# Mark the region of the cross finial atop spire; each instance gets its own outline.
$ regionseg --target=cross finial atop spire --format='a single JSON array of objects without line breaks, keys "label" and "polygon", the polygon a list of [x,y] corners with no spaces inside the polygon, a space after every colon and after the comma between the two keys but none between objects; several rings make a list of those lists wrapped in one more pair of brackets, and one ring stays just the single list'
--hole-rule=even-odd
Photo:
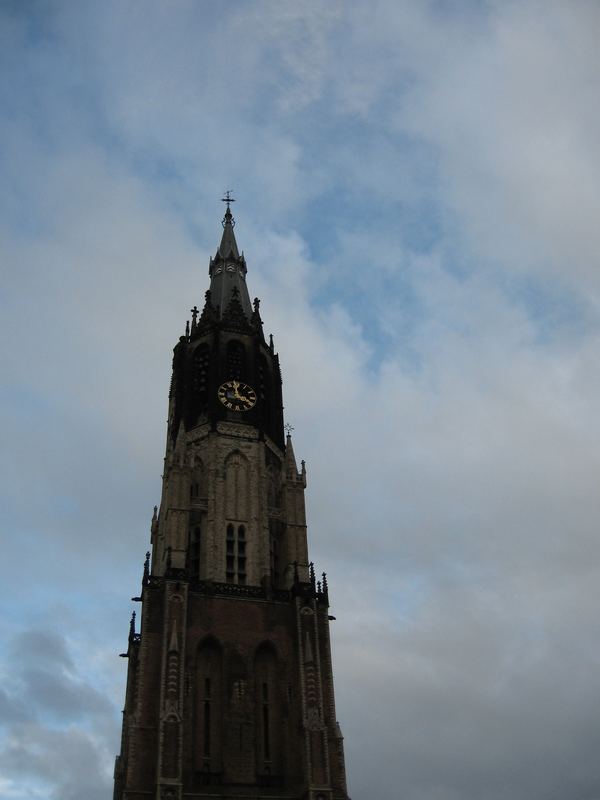
[{"label": "cross finial atop spire", "polygon": [[232,190],[225,190],[225,195],[220,201],[227,203],[225,215],[222,222],[223,228],[229,222],[232,226],[235,226],[235,221],[231,212],[230,207],[231,202],[232,203],[236,201],[232,196]]}]

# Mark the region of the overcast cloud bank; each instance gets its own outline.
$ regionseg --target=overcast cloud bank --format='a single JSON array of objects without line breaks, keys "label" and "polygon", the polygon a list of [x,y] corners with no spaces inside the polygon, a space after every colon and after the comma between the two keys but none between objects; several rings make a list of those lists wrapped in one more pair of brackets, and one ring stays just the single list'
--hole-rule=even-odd
[{"label": "overcast cloud bank", "polygon": [[412,3],[231,3],[223,7],[180,0],[174,3],[5,3],[0,11],[1,219],[3,419],[2,540],[5,609],[0,619],[0,798],[109,798],[124,690],[123,650],[132,596],[137,595],[152,506],[158,500],[171,349],[207,285],[207,263],[219,240],[220,192],[235,189],[238,242],[248,258],[250,287],[281,355],[287,418],[294,426],[296,456],[307,459],[309,532],[313,557],[330,576],[338,714],[344,731],[351,797],[384,800],[599,800],[599,561],[600,240],[598,5],[592,2]]}]

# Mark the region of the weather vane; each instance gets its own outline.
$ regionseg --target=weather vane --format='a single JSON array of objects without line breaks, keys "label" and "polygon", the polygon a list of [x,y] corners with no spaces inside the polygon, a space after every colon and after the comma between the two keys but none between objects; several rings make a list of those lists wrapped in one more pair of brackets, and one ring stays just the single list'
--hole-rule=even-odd
[{"label": "weather vane", "polygon": [[287,423],[284,425],[284,429],[289,436],[294,429],[294,428],[290,423]]},{"label": "weather vane", "polygon": [[226,223],[228,216],[233,227],[235,225],[235,221],[231,215],[230,206],[231,203],[235,202],[235,200],[232,196],[232,190],[227,190],[224,192],[225,196],[221,200],[222,202],[226,202],[227,206],[225,216],[222,222],[224,228]]}]

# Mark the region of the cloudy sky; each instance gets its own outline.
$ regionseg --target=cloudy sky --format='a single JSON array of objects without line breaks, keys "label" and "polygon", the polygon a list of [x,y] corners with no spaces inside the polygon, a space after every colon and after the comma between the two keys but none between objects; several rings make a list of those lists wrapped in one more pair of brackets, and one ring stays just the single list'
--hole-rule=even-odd
[{"label": "cloudy sky", "polygon": [[360,800],[600,800],[600,131],[600,6],[594,0],[438,1],[194,0],[4,0],[0,4],[1,467],[0,800],[110,800],[123,697],[130,597],[138,592],[153,505],[159,500],[171,350],[208,285],[207,262],[220,240],[223,190],[234,189],[238,242],[248,258],[250,294],[261,296],[266,332],[272,331],[282,361],[287,419],[293,426],[296,455],[307,460],[309,532],[313,558],[330,575],[338,714],[345,736],[350,795]]}]

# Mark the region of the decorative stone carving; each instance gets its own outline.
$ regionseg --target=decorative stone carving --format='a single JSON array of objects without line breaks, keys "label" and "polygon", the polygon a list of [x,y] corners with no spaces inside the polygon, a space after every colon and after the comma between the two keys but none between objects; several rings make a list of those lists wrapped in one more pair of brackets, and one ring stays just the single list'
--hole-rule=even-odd
[{"label": "decorative stone carving", "polygon": [[227,435],[247,439],[258,439],[258,432],[254,429],[244,425],[240,425],[233,423],[219,422],[217,428],[218,432]]},{"label": "decorative stone carving", "polygon": [[318,708],[313,706],[307,709],[306,720],[306,728],[311,731],[317,731],[322,730],[324,726],[321,720],[320,714]]}]

